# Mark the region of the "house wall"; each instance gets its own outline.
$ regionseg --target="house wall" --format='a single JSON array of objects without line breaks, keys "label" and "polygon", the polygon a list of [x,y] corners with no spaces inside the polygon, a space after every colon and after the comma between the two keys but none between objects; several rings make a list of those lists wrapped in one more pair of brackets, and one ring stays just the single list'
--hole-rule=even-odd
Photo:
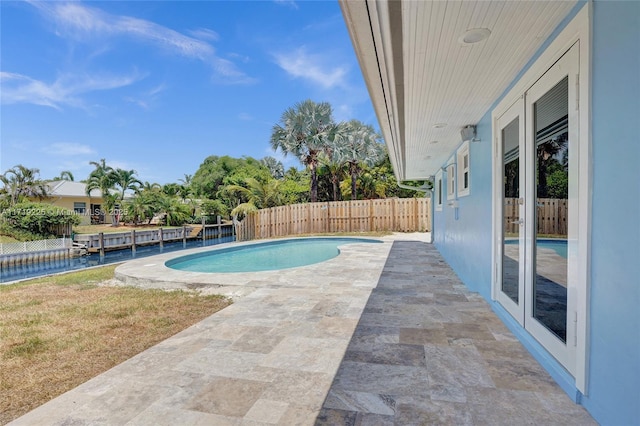
[{"label": "house wall", "polygon": [[[640,385],[640,265],[637,246],[640,239],[640,176],[638,165],[640,158],[640,137],[637,132],[640,115],[640,2],[597,1],[580,7],[592,7],[591,83],[592,143],[592,186],[590,284],[588,378],[586,395],[578,394],[568,375],[539,344],[525,332],[495,303],[491,302],[491,242],[492,238],[491,193],[492,150],[491,108],[478,124],[478,135],[482,142],[471,144],[471,194],[458,200],[458,211],[444,204],[442,212],[434,211],[433,240],[440,252],[466,285],[486,298],[524,344],[568,393],[585,406],[600,424],[637,424],[640,414],[638,391]],[[523,72],[530,66],[550,42],[549,39]],[[570,16],[551,38],[556,37],[569,20]]]},{"label": "house wall", "polygon": [[592,147],[593,163],[591,276],[590,335],[591,339],[589,393],[583,399],[583,405],[603,424],[639,424],[640,416],[640,257],[638,250],[640,239],[640,136],[638,132],[640,120],[640,1],[598,2],[593,3],[592,74]]},{"label": "house wall", "polygon": [[[91,204],[99,204],[104,211],[105,207],[101,198],[77,197],[54,197],[41,201],[43,202],[51,204],[72,210],[74,210],[74,203],[79,202],[84,202],[86,206],[86,214],[81,216],[81,224],[84,225],[91,224],[90,209]],[[111,219],[110,215],[105,215],[105,220],[108,224]]]}]

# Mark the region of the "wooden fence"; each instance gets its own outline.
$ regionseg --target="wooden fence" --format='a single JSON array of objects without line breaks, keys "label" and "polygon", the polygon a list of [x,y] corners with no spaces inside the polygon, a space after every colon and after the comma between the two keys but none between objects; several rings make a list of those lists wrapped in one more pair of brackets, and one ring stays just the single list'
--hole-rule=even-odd
[{"label": "wooden fence", "polygon": [[237,240],[242,241],[291,235],[319,233],[386,231],[408,232],[431,231],[430,198],[390,198],[383,199],[296,204],[264,209],[251,213],[237,225]]},{"label": "wooden fence", "polygon": [[[537,233],[541,234],[562,235],[567,235],[567,219],[568,203],[567,199],[541,199],[537,200],[537,207],[536,211],[537,219]],[[511,223],[519,220],[519,215],[518,198],[506,198],[504,207],[505,233],[517,233],[519,224]]]}]

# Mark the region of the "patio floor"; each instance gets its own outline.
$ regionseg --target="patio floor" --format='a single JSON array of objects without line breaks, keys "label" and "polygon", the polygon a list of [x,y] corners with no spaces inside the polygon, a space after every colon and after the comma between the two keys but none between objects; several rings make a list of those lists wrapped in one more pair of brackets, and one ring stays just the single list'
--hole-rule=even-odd
[{"label": "patio floor", "polygon": [[308,267],[246,277],[236,303],[12,422],[16,425],[58,424],[203,425],[328,424],[332,425],[525,424],[587,425],[596,423],[582,407],[575,405],[503,325],[484,300],[464,287],[433,246],[424,242],[424,234],[399,234],[384,238],[385,244],[356,244],[346,246],[338,258]]}]

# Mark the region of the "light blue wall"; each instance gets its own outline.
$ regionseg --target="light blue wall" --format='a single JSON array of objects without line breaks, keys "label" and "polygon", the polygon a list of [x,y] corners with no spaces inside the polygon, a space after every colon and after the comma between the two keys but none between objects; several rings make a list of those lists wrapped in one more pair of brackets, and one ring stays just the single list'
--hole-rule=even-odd
[{"label": "light blue wall", "polygon": [[[491,288],[491,233],[492,229],[491,204],[491,172],[492,168],[491,157],[491,118],[488,112],[477,126],[477,134],[481,142],[469,142],[470,154],[470,195],[458,198],[457,219],[455,209],[447,205],[446,195],[441,212],[435,212],[433,236],[434,242],[442,255],[455,271],[463,282],[473,291],[479,292],[486,298],[490,298]],[[447,182],[446,171],[443,175],[443,189],[446,194]]]},{"label": "light blue wall", "polygon": [[640,124],[640,1],[623,2],[595,2],[593,6],[592,127],[593,167],[592,249],[591,254],[591,349],[589,394],[584,398],[584,406],[603,424],[640,424]]},{"label": "light blue wall", "polygon": [[[582,403],[599,423],[606,425],[623,425],[640,424],[640,27],[640,1],[597,1],[592,4],[592,155],[593,170],[592,199],[592,228],[590,316],[589,381],[587,395],[582,397]],[[471,144],[471,195],[460,199],[457,220],[455,210],[445,205],[442,212],[434,212],[433,242],[467,287],[490,300],[491,282],[491,108],[478,124],[478,133],[483,142]],[[571,395],[566,382],[558,371],[562,370],[536,342],[520,333],[522,341]],[[582,5],[574,10],[522,72],[526,71]]]}]

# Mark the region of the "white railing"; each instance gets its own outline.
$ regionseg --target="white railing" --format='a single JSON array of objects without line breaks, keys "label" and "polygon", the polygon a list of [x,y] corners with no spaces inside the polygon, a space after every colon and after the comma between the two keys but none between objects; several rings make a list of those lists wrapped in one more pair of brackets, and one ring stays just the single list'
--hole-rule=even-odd
[{"label": "white railing", "polygon": [[9,254],[41,251],[59,249],[70,248],[72,245],[72,240],[68,238],[63,238],[22,242],[8,243],[0,243],[0,255],[5,254]]}]

